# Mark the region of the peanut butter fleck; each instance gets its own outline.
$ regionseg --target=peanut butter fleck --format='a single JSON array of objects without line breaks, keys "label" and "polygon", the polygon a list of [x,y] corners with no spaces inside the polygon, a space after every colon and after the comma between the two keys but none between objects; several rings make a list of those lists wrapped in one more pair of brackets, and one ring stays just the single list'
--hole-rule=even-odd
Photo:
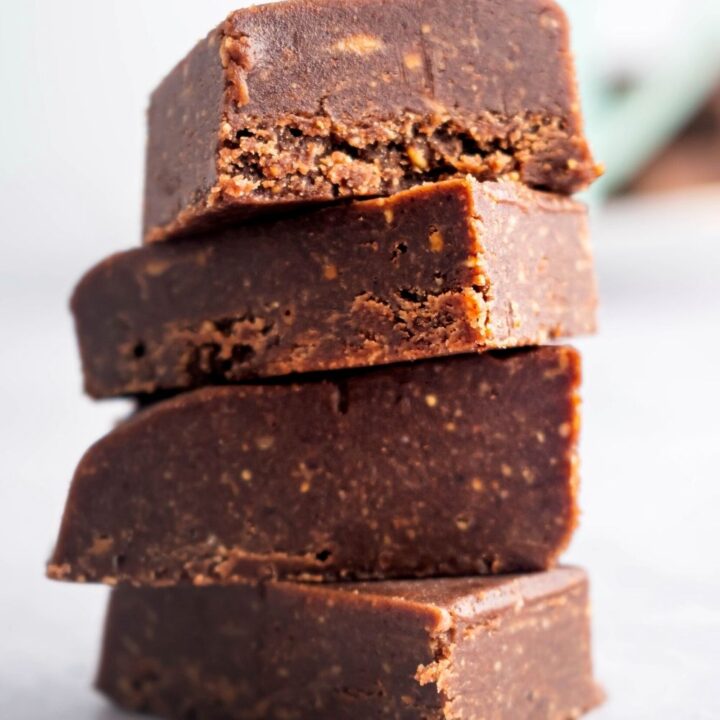
[{"label": "peanut butter fleck", "polygon": [[324,267],[323,273],[325,280],[335,280],[338,276],[338,271],[336,265],[330,264]]},{"label": "peanut butter fleck", "polygon": [[428,407],[432,408],[436,407],[438,403],[438,399],[436,395],[432,394],[429,394],[425,396],[425,401],[428,406]]},{"label": "peanut butter fleck", "polygon": [[522,321],[520,315],[519,304],[515,301],[511,301],[510,305],[512,320],[512,326],[515,330],[522,326]]},{"label": "peanut butter fleck", "polygon": [[156,277],[161,275],[168,270],[170,266],[170,262],[161,260],[156,260],[148,262],[145,268],[145,272],[152,277]]},{"label": "peanut butter fleck", "polygon": [[91,546],[88,550],[89,555],[105,555],[110,551],[114,543],[113,538],[100,536],[95,538]]},{"label": "peanut butter fleck", "polygon": [[415,70],[421,68],[423,64],[422,57],[420,53],[416,52],[410,52],[405,54],[404,59],[404,63],[406,68],[410,70]]},{"label": "peanut butter fleck", "polygon": [[408,157],[415,168],[424,171],[430,167],[426,156],[423,150],[414,146],[409,146],[407,149],[407,153]]},{"label": "peanut butter fleck", "polygon": [[540,27],[547,29],[555,29],[559,28],[559,21],[553,14],[549,13],[543,13],[540,17]]},{"label": "peanut butter fleck", "polygon": [[340,39],[334,46],[335,50],[346,53],[353,53],[359,55],[371,54],[380,50],[385,46],[380,38],[365,34],[359,34]]},{"label": "peanut butter fleck", "polygon": [[261,436],[256,439],[256,443],[257,447],[261,450],[267,450],[271,448],[274,444],[274,438],[271,436]]},{"label": "peanut butter fleck", "polygon": [[433,253],[439,253],[443,251],[444,245],[444,239],[442,233],[438,230],[434,230],[429,237],[429,242],[430,248]]}]

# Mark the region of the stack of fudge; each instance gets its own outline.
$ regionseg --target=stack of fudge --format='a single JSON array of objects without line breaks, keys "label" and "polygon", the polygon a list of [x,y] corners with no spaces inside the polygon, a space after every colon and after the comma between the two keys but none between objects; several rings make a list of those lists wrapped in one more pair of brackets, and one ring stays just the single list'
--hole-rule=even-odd
[{"label": "stack of fudge", "polygon": [[72,300],[87,390],[94,398],[135,397],[138,411],[90,449],[76,470],[49,573],[52,578],[113,585],[97,687],[120,706],[178,720],[361,718],[504,720],[576,718],[600,702],[591,664],[587,576],[579,569],[555,565],[577,525],[580,358],[574,349],[547,342],[595,330],[596,293],[584,206],[568,197],[598,176],[582,132],[565,16],[551,0],[293,0],[236,11],[175,68],[153,95],[149,114],[144,246],[108,258],[83,277]]}]

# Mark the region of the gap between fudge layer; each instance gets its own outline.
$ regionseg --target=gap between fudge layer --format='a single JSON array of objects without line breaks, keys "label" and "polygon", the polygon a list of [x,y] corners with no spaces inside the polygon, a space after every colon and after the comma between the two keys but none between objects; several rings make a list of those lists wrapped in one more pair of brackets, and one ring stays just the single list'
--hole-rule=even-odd
[{"label": "gap between fudge layer", "polygon": [[[278,209],[308,202],[328,203],[344,199],[387,196],[420,184],[469,174],[480,181],[505,178],[537,188],[570,194],[585,187],[603,172],[591,159],[584,136],[564,117],[541,112],[506,113],[486,110],[473,115],[449,109],[427,96],[428,113],[404,110],[387,117],[336,118],[327,106],[327,98],[321,98],[314,113],[272,115],[246,115],[241,109],[251,101],[247,76],[256,66],[250,38],[237,32],[228,19],[219,37],[219,53],[225,76],[225,107],[218,135],[215,184],[166,223],[150,228],[146,234],[147,243],[212,226],[213,217],[253,217],[266,204]],[[345,52],[372,53],[371,37],[359,36],[348,40],[361,45],[345,48]],[[410,52],[402,59],[407,71],[429,62],[421,53]],[[547,177],[553,177],[553,188],[546,187]]]}]

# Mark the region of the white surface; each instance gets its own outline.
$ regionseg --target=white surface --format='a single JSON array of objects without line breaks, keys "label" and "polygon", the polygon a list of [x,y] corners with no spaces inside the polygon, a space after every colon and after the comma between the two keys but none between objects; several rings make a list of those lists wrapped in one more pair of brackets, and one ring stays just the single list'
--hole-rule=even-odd
[{"label": "white surface", "polygon": [[[126,411],[123,403],[92,404],[81,396],[79,367],[66,302],[73,283],[92,262],[138,238],[145,97],[154,83],[201,33],[238,2],[162,2],[75,0],[71,3],[0,2],[0,68],[3,103],[0,175],[0,444],[3,474],[0,484],[0,720],[109,720],[119,717],[90,690],[106,593],[102,588],[53,584],[43,579],[43,566],[54,538],[71,474],[84,449]],[[720,656],[719,484],[720,426],[719,348],[720,190],[704,195],[621,206],[597,219],[596,244],[604,300],[601,336],[584,342],[586,372],[583,465],[583,525],[567,559],[589,567],[593,578],[598,675],[610,693],[610,702],[594,716],[598,720],[716,720],[720,715],[717,669]],[[169,8],[179,8],[165,36],[155,36]]]}]

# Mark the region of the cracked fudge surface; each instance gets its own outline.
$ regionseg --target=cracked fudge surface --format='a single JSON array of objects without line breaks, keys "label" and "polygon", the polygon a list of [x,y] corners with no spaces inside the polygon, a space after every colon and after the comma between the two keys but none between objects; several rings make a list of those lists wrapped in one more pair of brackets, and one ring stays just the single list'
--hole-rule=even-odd
[{"label": "cracked fudge surface", "polygon": [[49,574],[56,579],[133,583],[137,585],[222,584],[272,576],[312,581],[344,578],[369,579],[495,573],[548,568],[568,543],[577,521],[577,440],[579,429],[580,358],[574,349],[565,347],[487,353],[349,373],[292,384],[206,388],[157,403],[124,423],[90,449],[76,471]]},{"label": "cracked fudge surface", "polygon": [[535,191],[509,181],[479,183],[469,178],[418,187],[389,198],[352,203],[290,218],[231,228],[207,236],[145,246],[109,258],[85,275],[72,300],[87,390],[94,397],[150,393],[247,380],[253,378],[374,365],[492,349],[545,343],[549,339],[593,332],[595,325],[596,293],[585,208],[570,199]]},{"label": "cracked fudge surface", "polygon": [[113,591],[107,617],[104,647],[97,683],[99,689],[122,707],[174,720],[192,717],[201,720],[253,719],[304,720],[308,718],[339,720],[381,718],[404,720],[571,720],[600,703],[602,695],[593,679],[590,646],[588,583],[583,570],[562,567],[546,573],[502,578],[471,578],[314,586],[274,582],[260,587],[140,589],[125,587]]},{"label": "cracked fudge surface", "polygon": [[388,195],[423,182],[468,173],[482,180],[508,176],[531,186],[566,193],[582,189],[598,175],[583,134],[565,16],[552,0],[292,0],[236,11],[193,50],[155,90],[150,104],[145,207],[145,237],[150,241],[279,208],[351,198]]}]

